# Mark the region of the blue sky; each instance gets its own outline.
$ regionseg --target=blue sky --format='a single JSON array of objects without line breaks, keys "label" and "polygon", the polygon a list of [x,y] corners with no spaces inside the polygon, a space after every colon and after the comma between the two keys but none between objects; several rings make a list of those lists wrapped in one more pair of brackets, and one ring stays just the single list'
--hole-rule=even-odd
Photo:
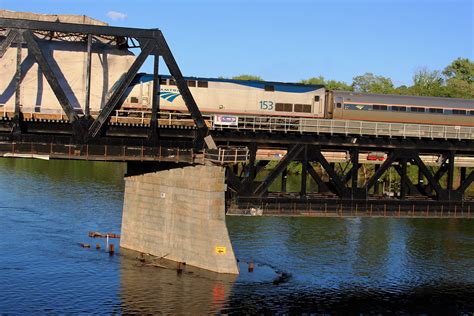
[{"label": "blue sky", "polygon": [[267,80],[294,82],[311,77],[322,75],[327,78],[351,82],[353,77],[368,72],[391,77],[396,85],[410,84],[413,73],[422,66],[431,69],[442,69],[458,56],[474,59],[474,0],[368,0],[352,1],[335,0],[329,1],[291,0],[204,0],[200,1],[182,0],[167,1],[71,0],[0,0],[0,8],[11,10],[61,14],[84,14],[117,26],[149,28],[161,28],[184,74],[192,76],[213,77],[222,76],[229,77],[245,73],[258,75]]}]

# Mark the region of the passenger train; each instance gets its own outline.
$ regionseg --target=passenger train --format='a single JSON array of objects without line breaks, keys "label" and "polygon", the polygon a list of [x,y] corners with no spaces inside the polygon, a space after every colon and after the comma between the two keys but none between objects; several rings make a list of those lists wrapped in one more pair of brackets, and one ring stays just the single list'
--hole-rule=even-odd
[{"label": "passenger train", "polygon": [[[465,126],[474,126],[474,100],[430,97],[372,94],[342,91],[330,91],[322,85],[309,85],[289,83],[207,78],[187,77],[186,79],[188,86],[202,113],[208,114],[297,117],[387,122],[395,122],[421,124],[435,124]],[[152,86],[153,76],[148,74],[138,74],[130,87],[127,95],[122,104],[122,109],[129,110],[150,110],[152,97]],[[187,112],[187,109],[173,78],[162,74],[159,78],[160,88],[160,111]]]}]

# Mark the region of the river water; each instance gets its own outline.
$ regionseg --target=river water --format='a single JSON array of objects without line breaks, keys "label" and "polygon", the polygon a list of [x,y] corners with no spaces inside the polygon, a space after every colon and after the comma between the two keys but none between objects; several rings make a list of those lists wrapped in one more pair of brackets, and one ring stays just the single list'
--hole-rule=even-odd
[{"label": "river water", "polygon": [[[124,165],[111,163],[0,159],[0,314],[73,314],[77,313],[122,314],[229,314],[307,313],[331,315],[362,314],[461,314],[474,312],[474,221],[458,219],[317,218],[253,217],[227,217],[228,228],[242,272],[240,276],[234,277],[189,269],[180,274],[175,270],[149,266],[119,252],[110,257],[105,250],[105,240],[88,238],[88,231],[120,232]],[[255,262],[255,272],[247,272],[247,262]],[[92,244],[92,248],[81,248],[80,243]],[[100,243],[101,249],[95,250],[95,243]],[[110,240],[117,245],[119,240]]]}]

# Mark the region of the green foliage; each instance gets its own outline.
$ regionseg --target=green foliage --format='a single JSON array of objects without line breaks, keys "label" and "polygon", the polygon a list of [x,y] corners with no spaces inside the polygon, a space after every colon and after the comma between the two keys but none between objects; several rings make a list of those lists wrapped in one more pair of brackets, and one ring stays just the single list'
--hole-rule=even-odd
[{"label": "green foliage", "polygon": [[261,81],[265,81],[259,76],[244,74],[243,74],[241,75],[232,77],[232,79],[237,80],[246,80]]},{"label": "green foliage", "polygon": [[474,63],[466,58],[458,58],[449,65],[443,70],[443,74],[446,78],[446,96],[452,97],[465,98],[474,98]]},{"label": "green foliage", "polygon": [[322,76],[314,77],[299,81],[304,84],[320,84],[324,85],[331,90],[340,90],[370,93],[412,95],[474,99],[474,64],[469,58],[457,58],[442,71],[438,70],[430,70],[425,67],[416,71],[413,76],[413,82],[411,86],[402,86],[395,88],[391,79],[370,73],[354,77],[352,84],[334,80],[327,80]]},{"label": "green foliage", "polygon": [[382,76],[378,76],[371,73],[366,73],[363,75],[354,77],[352,85],[353,89],[357,92],[374,93],[386,94],[394,92],[394,86],[390,78],[387,78]]},{"label": "green foliage", "polygon": [[458,58],[452,62],[452,63],[443,70],[443,74],[445,75],[447,80],[454,79],[458,79],[458,80],[466,82],[470,84],[474,83],[474,63],[467,58]]},{"label": "green foliage", "polygon": [[318,76],[320,77],[313,77],[305,80],[301,80],[300,83],[311,85],[324,85],[327,89],[334,90],[338,90],[351,91],[353,90],[352,86],[346,83],[341,81],[331,80],[327,80],[322,76]]},{"label": "green foliage", "polygon": [[413,77],[413,85],[410,89],[412,95],[429,96],[435,96],[439,97],[441,96],[445,96],[445,93],[443,85],[444,81],[442,77],[441,72],[436,70],[431,71],[426,68],[422,68],[416,72]]}]

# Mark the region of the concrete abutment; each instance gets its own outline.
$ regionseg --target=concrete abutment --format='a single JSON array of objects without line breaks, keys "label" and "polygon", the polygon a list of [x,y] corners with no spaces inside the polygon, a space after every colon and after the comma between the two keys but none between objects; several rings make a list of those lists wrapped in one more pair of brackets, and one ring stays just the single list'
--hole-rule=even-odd
[{"label": "concrete abutment", "polygon": [[203,165],[191,166],[176,165],[176,168],[168,169],[169,165],[163,165],[164,170],[137,175],[125,176],[125,187],[121,239],[121,247],[188,264],[200,268],[221,273],[238,274],[238,267],[228,233],[225,218],[225,171],[224,167]]}]

